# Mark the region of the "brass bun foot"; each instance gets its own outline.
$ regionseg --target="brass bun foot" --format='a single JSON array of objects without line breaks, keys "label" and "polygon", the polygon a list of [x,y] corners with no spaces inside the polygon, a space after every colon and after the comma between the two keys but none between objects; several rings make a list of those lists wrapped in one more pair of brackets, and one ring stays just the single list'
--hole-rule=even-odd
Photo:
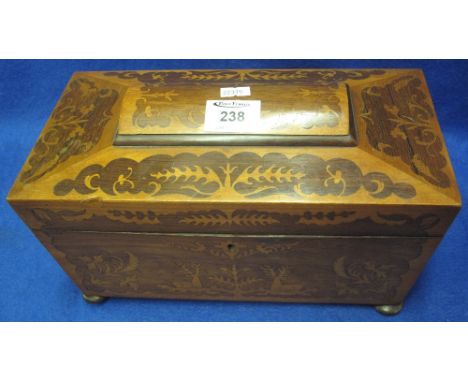
[{"label": "brass bun foot", "polygon": [[380,313],[388,316],[397,315],[401,311],[403,307],[403,303],[399,303],[401,304],[393,305],[379,305],[375,306],[375,309]]},{"label": "brass bun foot", "polygon": [[108,298],[104,297],[95,295],[87,295],[83,293],[82,296],[85,301],[92,304],[98,304],[103,302]]}]

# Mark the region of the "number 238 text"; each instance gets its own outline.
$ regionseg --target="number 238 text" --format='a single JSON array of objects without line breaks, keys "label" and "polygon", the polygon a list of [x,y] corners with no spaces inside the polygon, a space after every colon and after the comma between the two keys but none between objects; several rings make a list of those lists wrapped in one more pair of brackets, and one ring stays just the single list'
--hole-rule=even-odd
[{"label": "number 238 text", "polygon": [[245,117],[245,115],[243,111],[236,112],[234,111],[229,112],[223,111],[222,110],[220,121],[223,122],[232,122],[237,121],[241,122],[244,121]]}]

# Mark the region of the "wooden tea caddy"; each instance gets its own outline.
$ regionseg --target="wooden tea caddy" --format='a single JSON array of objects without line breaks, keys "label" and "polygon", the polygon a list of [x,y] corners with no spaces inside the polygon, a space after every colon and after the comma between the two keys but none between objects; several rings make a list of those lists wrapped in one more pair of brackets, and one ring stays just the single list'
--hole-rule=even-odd
[{"label": "wooden tea caddy", "polygon": [[[106,297],[121,297],[362,304],[375,305],[381,313],[398,314],[405,297],[461,207],[461,198],[424,76],[420,70],[312,70],[308,69],[256,70],[213,70],[82,72],[73,75],[9,194],[9,203],[78,286],[88,302],[100,302]],[[246,101],[261,100],[261,121],[241,132],[208,129],[205,125],[206,100]],[[220,88],[249,88],[250,96],[220,98]]]}]

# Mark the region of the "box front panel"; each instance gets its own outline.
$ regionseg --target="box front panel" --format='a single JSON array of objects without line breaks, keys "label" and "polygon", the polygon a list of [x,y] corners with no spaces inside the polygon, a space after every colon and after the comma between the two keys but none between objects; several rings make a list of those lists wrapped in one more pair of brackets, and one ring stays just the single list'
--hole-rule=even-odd
[{"label": "box front panel", "polygon": [[106,296],[261,301],[361,303],[366,304],[384,304],[401,302],[438,242],[439,238],[401,238],[277,236],[190,235],[78,232],[55,232],[47,234],[37,233],[40,238],[78,285],[85,293]]}]

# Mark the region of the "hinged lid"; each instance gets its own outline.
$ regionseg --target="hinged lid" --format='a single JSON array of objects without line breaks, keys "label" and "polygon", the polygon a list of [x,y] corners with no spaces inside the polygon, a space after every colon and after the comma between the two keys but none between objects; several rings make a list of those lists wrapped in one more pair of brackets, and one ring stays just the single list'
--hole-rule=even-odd
[{"label": "hinged lid", "polygon": [[[146,83],[143,88],[140,83],[129,86],[122,98],[118,126],[114,145],[201,145],[242,146],[261,145],[288,146],[292,145],[303,146],[313,145],[324,146],[331,145],[346,146],[355,145],[354,123],[349,108],[349,92],[345,83],[330,84],[303,71],[218,71],[207,73],[174,71],[138,77]],[[254,102],[259,109],[257,120],[247,121]],[[214,120],[204,113],[211,104],[213,109],[218,109]],[[125,78],[131,74],[115,73],[118,78]],[[236,89],[245,89],[240,95],[234,96]],[[228,95],[224,95],[224,90],[232,90]],[[238,120],[239,112],[242,119]]]},{"label": "hinged lid", "polygon": [[[442,235],[460,206],[460,196],[423,74],[417,70],[288,70],[157,71],[76,73],[68,85],[10,193],[9,200],[22,214],[32,214],[40,224],[59,229],[78,229],[177,232],[293,233],[354,235],[373,234]],[[207,125],[207,101],[261,102],[257,123],[241,132]],[[221,88],[249,88],[250,95],[241,94],[236,97],[221,97]]]}]

